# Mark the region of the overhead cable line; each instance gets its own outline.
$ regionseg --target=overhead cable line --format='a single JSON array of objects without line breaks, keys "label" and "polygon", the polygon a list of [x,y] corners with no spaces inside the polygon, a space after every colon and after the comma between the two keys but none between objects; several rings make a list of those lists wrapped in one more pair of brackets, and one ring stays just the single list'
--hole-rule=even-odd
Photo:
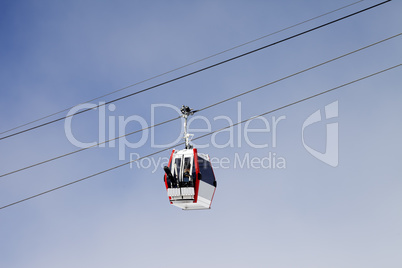
[{"label": "overhead cable line", "polygon": [[[103,106],[122,100],[127,98],[150,90],[170,83],[201,72],[240,58],[270,47],[276,45],[294,38],[324,27],[340,21],[353,16],[369,10],[391,1],[392,0],[387,0],[369,7],[350,14],[326,23],[320,25],[299,33],[283,39],[250,51],[228,59],[211,65],[197,70],[175,78],[166,81],[158,84],[126,95],[104,103],[95,106],[91,108],[85,109],[75,113],[74,116],[97,108]],[[72,116],[72,115],[67,116],[52,120],[42,124],[5,136],[0,138],[2,140],[36,129],[62,120]]]},{"label": "overhead cable line", "polygon": [[[385,72],[401,66],[402,66],[402,62],[401,64],[396,65],[357,79],[341,85],[319,93],[310,96],[280,107],[255,116],[249,118],[242,121],[208,133],[200,136],[192,140],[197,140],[232,127],[253,120],[257,118],[283,109],[311,99],[333,91],[335,90],[352,84]],[[180,145],[184,145],[184,142],[177,145],[169,147],[147,155],[124,163],[102,171],[96,173],[82,178],[80,179],[43,192],[20,200],[6,205],[1,207],[0,206],[0,210],[26,201],[40,196],[57,190],[91,178],[108,172],[127,165],[160,153],[176,147]]]},{"label": "overhead cable line", "polygon": [[[315,65],[292,74],[273,81],[252,89],[236,95],[225,99],[197,110],[198,112],[204,110],[208,109],[239,97],[250,93],[279,82],[290,78],[308,71],[319,67],[350,55],[368,48],[374,46],[402,35],[402,33],[399,33],[390,37],[360,48],[356,50],[350,52]],[[151,126],[122,135],[118,137],[76,150],[59,156],[30,165],[7,173],[1,174],[0,178],[34,167],[71,155],[85,150],[91,148],[96,147],[100,145],[108,143],[111,141],[115,140],[149,129],[174,121],[181,118],[181,116],[176,117]]]},{"label": "overhead cable line", "polygon": [[[157,78],[179,70],[190,66],[195,64],[217,56],[236,49],[255,42],[295,27],[317,19],[336,12],[364,1],[365,0],[360,0],[341,7],[331,11],[322,14],[306,20],[284,28],[271,33],[241,44],[211,55],[203,58],[181,66],[165,72],[157,75],[138,82],[124,87],[84,102],[85,103],[91,102],[108,96],[124,90],[135,86],[152,80]],[[17,129],[31,124],[42,120],[61,113],[68,111],[76,106],[72,106],[65,109],[48,115],[12,128],[2,132],[0,132],[0,135],[10,132]]]},{"label": "overhead cable line", "polygon": [[236,95],[218,102],[197,110],[197,111],[201,111],[223,103],[234,99],[252,92],[279,82],[308,71],[324,65],[350,55],[363,50],[394,38],[402,35],[402,33],[400,33],[390,37],[360,48],[358,49],[342,55],[318,64],[302,70],[292,74],[273,81],[255,88]]},{"label": "overhead cable line", "polygon": [[0,178],[3,177],[31,168],[62,158],[91,148],[96,147],[100,145],[108,143],[115,140],[141,132],[145,130],[149,129],[177,120],[181,118],[181,116],[176,117],[156,124],[148,127],[131,132],[127,134],[122,135],[118,137],[114,138],[82,148],[62,155],[39,162],[13,171],[0,175]]}]

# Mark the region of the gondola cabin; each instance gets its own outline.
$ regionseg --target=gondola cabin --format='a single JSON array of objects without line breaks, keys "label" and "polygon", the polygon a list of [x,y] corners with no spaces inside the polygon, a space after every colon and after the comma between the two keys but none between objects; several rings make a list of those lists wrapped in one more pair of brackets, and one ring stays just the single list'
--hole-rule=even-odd
[{"label": "gondola cabin", "polygon": [[216,189],[216,181],[210,160],[208,154],[198,153],[196,149],[184,149],[182,150],[173,150],[170,157],[168,165],[164,167],[165,172],[164,179],[168,197],[171,204],[185,210],[209,209]]}]

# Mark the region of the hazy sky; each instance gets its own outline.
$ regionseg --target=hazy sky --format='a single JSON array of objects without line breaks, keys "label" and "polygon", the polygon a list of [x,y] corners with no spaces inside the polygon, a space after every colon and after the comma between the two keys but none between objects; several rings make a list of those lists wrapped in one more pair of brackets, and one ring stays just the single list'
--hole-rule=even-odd
[{"label": "hazy sky", "polygon": [[[14,268],[37,267],[250,267],[402,267],[401,164],[402,66],[318,97],[275,112],[223,132],[194,141],[200,152],[207,153],[213,158],[218,185],[211,210],[183,211],[169,204],[163,182],[163,164],[169,155],[169,151],[10,207],[0,210],[0,267]],[[20,1],[2,0],[0,4],[0,132],[89,100],[350,4],[355,1],[89,1]],[[134,131],[179,116],[173,108],[185,105],[198,109],[395,35],[402,32],[401,2],[394,0],[379,7],[242,58],[84,114],[72,118],[71,128],[63,121],[0,141],[0,174],[6,173],[80,148],[68,137],[69,129],[76,142],[92,143]],[[402,36],[390,40],[196,114],[190,125],[195,137],[402,63]],[[8,176],[0,178],[0,207],[154,152],[180,142],[181,121],[175,121],[151,130],[136,134],[101,148],[95,148]],[[279,40],[380,2],[366,0],[325,16],[92,102],[98,104],[145,88]],[[66,111],[47,120],[67,115]]]}]

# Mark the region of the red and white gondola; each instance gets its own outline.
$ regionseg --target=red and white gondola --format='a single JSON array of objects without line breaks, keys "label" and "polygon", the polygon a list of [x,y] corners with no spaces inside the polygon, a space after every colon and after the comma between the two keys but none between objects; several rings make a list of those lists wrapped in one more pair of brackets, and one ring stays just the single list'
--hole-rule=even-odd
[{"label": "red and white gondola", "polygon": [[213,199],[217,184],[209,156],[206,154],[200,153],[188,143],[191,135],[187,133],[187,117],[195,113],[186,106],[183,106],[181,110],[184,120],[184,129],[185,149],[181,150],[173,150],[170,157],[168,165],[164,167],[164,181],[170,203],[173,205],[186,210],[209,209]]}]

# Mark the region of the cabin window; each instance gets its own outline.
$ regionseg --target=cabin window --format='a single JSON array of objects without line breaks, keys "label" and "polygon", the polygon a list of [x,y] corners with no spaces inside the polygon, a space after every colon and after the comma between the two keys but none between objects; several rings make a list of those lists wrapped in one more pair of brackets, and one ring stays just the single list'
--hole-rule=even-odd
[{"label": "cabin window", "polygon": [[183,181],[185,182],[189,182],[191,179],[191,161],[190,157],[186,157],[184,158],[183,173]]},{"label": "cabin window", "polygon": [[203,181],[211,185],[213,185],[215,180],[214,174],[212,168],[211,163],[200,157],[198,157],[198,160],[199,170],[202,176],[202,181]]},{"label": "cabin window", "polygon": [[176,158],[173,166],[172,174],[175,178],[179,179],[180,170],[181,166],[181,158]]}]

